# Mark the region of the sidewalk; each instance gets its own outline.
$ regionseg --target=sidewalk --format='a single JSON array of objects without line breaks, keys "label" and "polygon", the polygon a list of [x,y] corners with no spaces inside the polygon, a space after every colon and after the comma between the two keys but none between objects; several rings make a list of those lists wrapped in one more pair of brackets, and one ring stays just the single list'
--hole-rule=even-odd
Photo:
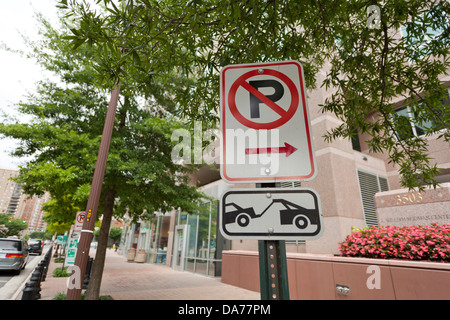
[{"label": "sidewalk", "polygon": [[[115,300],[260,300],[260,293],[221,283],[220,278],[213,278],[188,272],[176,271],[165,265],[157,264],[129,262],[125,257],[112,250],[108,249],[106,255],[106,259],[102,281],[100,295],[109,295]],[[41,283],[41,300],[51,300],[59,293],[67,293],[67,278],[54,278],[52,274],[53,270],[62,265],[54,263],[52,257],[46,280]],[[90,256],[94,256],[91,249]]]}]

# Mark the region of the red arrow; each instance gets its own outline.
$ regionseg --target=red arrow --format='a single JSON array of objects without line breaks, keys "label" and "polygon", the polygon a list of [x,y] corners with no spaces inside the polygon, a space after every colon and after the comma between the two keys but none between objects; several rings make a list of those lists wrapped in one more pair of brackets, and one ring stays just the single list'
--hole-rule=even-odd
[{"label": "red arrow", "polygon": [[261,154],[268,153],[266,154],[275,153],[286,153],[286,157],[287,157],[293,153],[298,149],[289,144],[285,142],[284,145],[286,146],[282,147],[278,147],[260,148],[246,148],[245,151],[246,154]]}]

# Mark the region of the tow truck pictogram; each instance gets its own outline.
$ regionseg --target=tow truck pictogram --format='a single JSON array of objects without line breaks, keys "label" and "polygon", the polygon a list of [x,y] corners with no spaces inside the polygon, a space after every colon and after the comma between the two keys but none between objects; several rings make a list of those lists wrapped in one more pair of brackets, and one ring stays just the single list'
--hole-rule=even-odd
[{"label": "tow truck pictogram", "polygon": [[272,206],[279,203],[284,207],[280,210],[278,210],[280,215],[280,221],[281,225],[294,225],[300,229],[305,229],[311,224],[317,225],[320,223],[319,210],[317,209],[308,209],[293,203],[284,199],[274,199],[259,216],[256,214],[253,208],[243,208],[234,203],[229,203],[225,205],[224,224],[236,223],[242,227],[246,227],[252,219],[256,219],[261,217],[268,212],[273,210],[269,210]]}]

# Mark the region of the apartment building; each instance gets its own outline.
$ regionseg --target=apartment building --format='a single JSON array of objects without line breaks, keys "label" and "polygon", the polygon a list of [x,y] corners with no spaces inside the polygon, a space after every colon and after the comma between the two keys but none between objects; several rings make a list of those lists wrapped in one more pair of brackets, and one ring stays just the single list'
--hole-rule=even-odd
[{"label": "apartment building", "polygon": [[22,206],[22,210],[19,214],[19,219],[25,219],[28,225],[26,232],[28,233],[37,232],[46,232],[47,223],[43,219],[44,213],[42,209],[42,205],[50,199],[50,193],[44,193],[44,195],[40,196],[35,195],[31,197],[26,197]]},{"label": "apartment building", "polygon": [[25,196],[22,193],[21,186],[12,180],[10,179],[17,176],[20,173],[16,170],[0,169],[0,213],[5,213],[10,215],[16,217],[19,212],[21,212]]},{"label": "apartment building", "polygon": [[23,193],[22,190],[21,185],[10,179],[19,175],[19,170],[0,169],[0,213],[8,214],[17,219],[23,219],[28,224],[28,228],[24,232],[29,233],[37,231],[45,231],[47,225],[43,219],[42,205],[50,198],[48,192],[41,196],[34,196],[30,197]]}]

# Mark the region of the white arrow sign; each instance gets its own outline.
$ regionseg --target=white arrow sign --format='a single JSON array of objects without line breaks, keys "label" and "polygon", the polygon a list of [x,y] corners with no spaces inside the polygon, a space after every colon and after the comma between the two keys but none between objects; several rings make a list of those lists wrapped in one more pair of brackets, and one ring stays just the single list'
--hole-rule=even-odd
[{"label": "white arrow sign", "polygon": [[302,66],[296,61],[251,64],[231,65],[224,68],[221,73],[221,110],[220,114],[222,139],[221,166],[221,175],[223,179],[231,183],[242,182],[269,182],[278,181],[309,180],[313,179],[316,173],[316,167],[309,120],[305,84]]}]

